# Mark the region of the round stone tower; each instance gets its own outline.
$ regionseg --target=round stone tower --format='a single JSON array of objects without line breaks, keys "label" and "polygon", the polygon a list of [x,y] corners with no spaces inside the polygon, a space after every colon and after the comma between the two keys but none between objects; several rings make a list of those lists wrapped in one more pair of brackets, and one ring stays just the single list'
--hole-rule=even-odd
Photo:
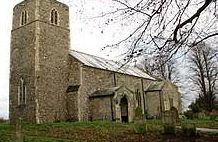
[{"label": "round stone tower", "polygon": [[66,93],[68,81],[67,74],[68,58],[70,42],[69,17],[69,10],[68,6],[55,0],[24,0],[24,1],[16,5],[13,10],[13,24],[11,34],[10,73],[10,92],[9,96],[10,104],[9,110],[10,112],[9,116],[12,123],[16,121],[19,118],[28,122],[38,123],[58,121],[65,119],[66,101]]}]

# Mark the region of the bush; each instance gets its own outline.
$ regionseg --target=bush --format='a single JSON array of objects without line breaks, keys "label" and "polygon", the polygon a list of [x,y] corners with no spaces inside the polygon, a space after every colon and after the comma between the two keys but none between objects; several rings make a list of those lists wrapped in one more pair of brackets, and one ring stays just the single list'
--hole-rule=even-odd
[{"label": "bush", "polygon": [[182,127],[182,131],[184,135],[185,136],[189,137],[193,137],[196,136],[196,126],[193,124],[183,124]]}]

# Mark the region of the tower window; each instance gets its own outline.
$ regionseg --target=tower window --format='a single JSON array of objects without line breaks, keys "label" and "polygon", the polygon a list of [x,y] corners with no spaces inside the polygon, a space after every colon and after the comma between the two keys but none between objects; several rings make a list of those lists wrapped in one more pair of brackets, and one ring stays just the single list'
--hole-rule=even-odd
[{"label": "tower window", "polygon": [[27,24],[27,20],[28,16],[27,11],[23,11],[21,14],[21,26]]},{"label": "tower window", "polygon": [[20,81],[18,89],[18,105],[26,104],[26,102],[27,96],[26,98],[27,91],[25,82],[23,78],[21,78]]},{"label": "tower window", "polygon": [[52,24],[58,25],[58,17],[59,19],[57,10],[53,9],[51,12],[51,18],[50,19]]}]

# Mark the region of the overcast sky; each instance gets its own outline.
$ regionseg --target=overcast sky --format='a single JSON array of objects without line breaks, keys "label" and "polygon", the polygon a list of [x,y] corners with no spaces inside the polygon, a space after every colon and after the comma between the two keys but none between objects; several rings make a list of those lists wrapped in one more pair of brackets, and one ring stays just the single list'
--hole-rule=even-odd
[{"label": "overcast sky", "polygon": [[9,87],[9,60],[10,42],[10,35],[12,15],[12,8],[15,2],[16,1],[4,1],[0,6],[0,19],[1,17],[0,24],[0,46],[1,50],[0,55],[0,94],[0,117],[7,117],[8,115],[8,105]]}]

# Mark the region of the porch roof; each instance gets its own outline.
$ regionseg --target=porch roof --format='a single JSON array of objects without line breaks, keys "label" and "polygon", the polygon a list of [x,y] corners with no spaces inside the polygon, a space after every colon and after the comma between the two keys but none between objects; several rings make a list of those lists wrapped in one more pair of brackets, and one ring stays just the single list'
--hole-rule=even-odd
[{"label": "porch roof", "polygon": [[104,89],[98,90],[97,90],[94,92],[89,96],[90,98],[97,97],[102,97],[115,95],[113,94],[121,87],[113,87],[111,88]]}]

